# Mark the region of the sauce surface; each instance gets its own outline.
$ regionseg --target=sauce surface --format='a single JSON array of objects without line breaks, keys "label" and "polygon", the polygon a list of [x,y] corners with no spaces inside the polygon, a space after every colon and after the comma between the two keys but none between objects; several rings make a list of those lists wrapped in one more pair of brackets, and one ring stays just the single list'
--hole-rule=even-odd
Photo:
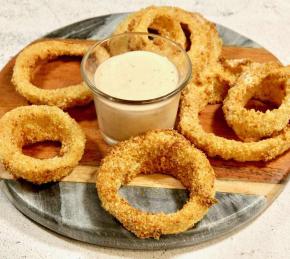
[{"label": "sauce surface", "polygon": [[126,100],[144,100],[156,98],[168,94],[177,88],[179,78],[177,69],[173,63],[167,58],[152,52],[146,51],[133,51],[111,57],[99,65],[95,73],[94,78],[95,84],[98,89],[107,94],[114,97]]}]

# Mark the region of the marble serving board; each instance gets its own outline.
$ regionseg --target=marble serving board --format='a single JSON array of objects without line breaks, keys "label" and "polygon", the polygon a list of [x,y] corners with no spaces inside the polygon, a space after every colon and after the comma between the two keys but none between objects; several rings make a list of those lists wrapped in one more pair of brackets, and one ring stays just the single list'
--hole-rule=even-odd
[{"label": "marble serving board", "polygon": [[[48,184],[41,186],[36,186],[21,180],[14,180],[12,176],[1,167],[0,172],[0,178],[6,179],[1,182],[2,189],[7,195],[11,201],[22,213],[44,226],[60,234],[79,240],[99,245],[119,248],[138,249],[151,249],[174,248],[193,245],[227,236],[255,218],[268,206],[281,191],[286,181],[289,170],[290,151],[269,163],[258,162],[240,163],[232,161],[224,161],[220,159],[210,159],[217,177],[217,204],[211,208],[205,218],[194,227],[183,234],[163,236],[158,240],[150,239],[144,240],[138,239],[124,228],[111,216],[101,208],[94,183],[97,167],[101,159],[109,152],[110,148],[103,140],[99,132],[93,102],[85,106],[69,109],[67,112],[78,121],[86,134],[87,140],[85,152],[79,166],[59,183]],[[175,211],[182,207],[187,198],[187,192],[177,179],[162,175],[141,176],[136,177],[128,186],[123,186],[120,192],[134,206],[141,209],[154,212],[161,211],[168,213]],[[37,68],[34,75],[34,83],[44,88],[62,87],[80,82],[79,59],[65,57],[43,64]],[[127,14],[115,14],[90,19],[73,24],[50,33],[44,38],[79,39],[89,39],[93,41],[108,36],[119,22]],[[254,42],[222,26],[217,26],[224,43],[223,54],[224,58],[249,58],[258,62],[264,62],[277,59]],[[15,59],[12,59],[3,69],[0,73],[0,116],[17,106],[28,105],[27,101],[15,92],[10,80]],[[234,138],[234,134],[225,122],[219,105],[210,105],[201,114],[200,119],[205,129],[219,135]],[[44,158],[56,155],[59,149],[59,144],[46,142],[25,147],[23,151],[28,155],[40,158]]]}]

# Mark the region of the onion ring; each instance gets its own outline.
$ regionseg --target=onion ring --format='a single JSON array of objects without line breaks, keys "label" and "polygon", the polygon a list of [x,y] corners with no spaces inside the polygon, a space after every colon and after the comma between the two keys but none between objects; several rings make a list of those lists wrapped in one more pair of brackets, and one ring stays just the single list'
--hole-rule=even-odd
[{"label": "onion ring", "polygon": [[[244,141],[256,141],[264,137],[267,137],[280,131],[287,126],[290,118],[290,68],[281,68],[273,71],[273,66],[268,64],[264,64],[266,65],[252,66],[243,73],[233,87],[229,90],[228,94],[223,103],[223,109],[226,120],[228,124],[235,132],[238,137]],[[281,78],[284,82],[279,81],[279,84],[274,85],[276,87],[283,93],[285,90],[285,95],[280,106],[276,109],[268,110],[265,112],[257,111],[253,109],[247,109],[244,107],[251,98],[254,97],[256,92],[264,92],[263,82],[267,82],[267,86],[272,81],[272,89],[273,87],[273,79],[277,80]]]},{"label": "onion ring", "polygon": [[[12,173],[17,178],[22,178],[34,183],[39,184],[56,181],[69,174],[76,165],[83,155],[85,144],[85,136],[80,127],[67,113],[56,107],[41,105],[32,105],[30,106],[24,106],[16,108],[6,113],[0,120],[0,155],[1,161],[6,169]],[[23,154],[22,149],[24,145],[46,140],[59,141],[63,144],[60,151],[60,156],[46,159],[38,159]]]},{"label": "onion ring", "polygon": [[[214,197],[215,193],[214,185],[215,175],[213,170],[209,162],[204,154],[192,146],[183,136],[172,130],[155,130],[123,142],[114,147],[110,154],[104,158],[98,172],[96,184],[99,197],[104,208],[115,217],[130,231],[140,238],[147,238],[152,237],[157,239],[163,234],[170,234],[179,233],[186,230],[191,227],[203,217],[207,212],[209,207],[215,203]],[[144,212],[132,207],[126,200],[119,196],[118,189],[124,184],[128,183],[136,176],[142,173],[147,174],[158,173],[162,173],[171,175],[179,179],[182,183],[190,192],[188,201],[181,210],[169,214]]]},{"label": "onion ring", "polygon": [[[208,78],[208,76],[202,74],[205,70],[207,75],[214,66],[215,66],[221,54],[222,42],[217,33],[215,25],[211,23],[197,13],[191,13],[181,9],[181,8],[162,6],[163,7],[157,7],[151,6],[131,15],[118,26],[115,33],[120,33],[128,31],[135,32],[148,32],[151,28],[157,30],[161,35],[169,38],[175,41],[184,47],[184,38],[188,38],[189,43],[185,47],[193,65],[193,79],[197,82],[203,82],[204,77]],[[170,23],[173,26],[166,26]]]},{"label": "onion ring", "polygon": [[[159,7],[157,8],[152,6],[145,9],[142,9],[137,12],[133,13],[129,15],[119,24],[113,34],[118,34],[126,32],[131,32],[136,31],[135,28],[141,20],[143,15],[148,11],[152,11],[152,19],[150,23],[150,27],[144,29],[142,32],[146,32],[157,33],[164,37],[169,38],[177,42],[184,48],[186,47],[186,38],[180,24],[179,24],[169,16],[165,14],[160,14],[160,10],[168,7]],[[150,41],[146,42],[149,43]]]},{"label": "onion ring", "polygon": [[209,104],[214,104],[223,101],[230,87],[232,87],[235,82],[240,75],[249,65],[253,63],[253,62],[247,59],[230,59],[232,60],[220,58],[220,60],[213,69],[212,73],[209,78],[208,82],[204,82],[205,86],[201,90],[205,91],[209,98]]},{"label": "onion ring", "polygon": [[[198,90],[205,91],[209,98],[209,104],[213,104],[222,102],[226,96],[229,90],[235,83],[241,74],[243,72],[251,66],[260,66],[260,64],[252,61],[248,59],[226,59],[220,58],[220,60],[212,70],[211,74],[208,75],[209,79],[208,82],[205,81],[202,88]],[[260,92],[255,95],[260,97],[258,99],[264,100],[270,98],[266,98],[264,93]],[[269,62],[268,64],[276,68],[280,67],[280,64],[276,62]]]},{"label": "onion ring", "polygon": [[31,83],[31,75],[37,64],[40,60],[53,59],[59,56],[69,55],[70,56],[83,56],[92,44],[90,41],[85,42],[77,41],[71,41],[47,40],[45,41],[37,42],[27,47],[17,56],[15,65],[13,70],[12,81],[16,88],[17,92],[23,96],[29,101],[34,104],[41,104],[54,105],[60,108],[65,109],[73,106],[86,104],[92,100],[92,96],[91,92],[84,82],[74,85],[68,86],[64,88],[54,89],[42,89]]},{"label": "onion ring", "polygon": [[142,9],[137,12],[134,12],[128,15],[123,21],[118,24],[114,32],[113,33],[114,35],[119,34],[126,32],[133,32],[134,28],[136,25],[140,20],[143,14],[144,10],[145,10],[151,7],[147,7],[146,9]]},{"label": "onion ring", "polygon": [[237,161],[258,161],[262,160],[266,161],[270,160],[283,153],[290,148],[290,125],[287,126],[275,136],[273,137],[255,142],[247,142],[247,143],[239,141],[227,139],[214,134],[205,132],[199,121],[199,113],[208,105],[210,100],[208,95],[204,92],[197,92],[194,85],[190,84],[185,90],[182,97],[181,102],[178,127],[179,131],[187,138],[210,157],[214,157],[218,156],[226,160],[233,159]]},{"label": "onion ring", "polygon": [[[285,97],[286,93],[285,91],[285,87],[284,82],[285,84],[285,78],[275,77],[271,76],[271,80],[264,80],[263,83],[263,91],[259,91],[255,93],[254,99],[258,99],[262,101],[269,102],[273,104],[278,107],[282,102]],[[290,66],[286,66],[289,72]],[[282,66],[277,67],[278,68]]]}]

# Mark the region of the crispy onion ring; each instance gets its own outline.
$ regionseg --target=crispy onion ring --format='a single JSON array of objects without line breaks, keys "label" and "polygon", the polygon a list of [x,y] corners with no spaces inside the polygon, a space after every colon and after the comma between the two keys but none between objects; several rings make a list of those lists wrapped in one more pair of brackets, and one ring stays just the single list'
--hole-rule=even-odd
[{"label": "crispy onion ring", "polygon": [[[193,79],[197,82],[201,82],[209,77],[201,73],[203,72],[209,73],[211,69],[215,66],[221,54],[222,42],[217,33],[215,25],[211,23],[197,13],[191,13],[176,7],[156,7],[153,6],[143,9],[131,15],[118,26],[115,33],[120,33],[128,31],[135,32],[147,32],[153,29],[163,36],[167,37],[177,42],[187,50],[187,52],[191,59],[193,66]],[[184,43],[184,38],[187,38],[187,42]]]},{"label": "crispy onion ring", "polygon": [[[208,75],[208,81],[203,83],[204,84],[202,88],[198,89],[200,91],[204,91],[208,95],[209,99],[209,104],[213,104],[222,102],[226,96],[230,88],[234,85],[236,81],[243,72],[251,66],[260,66],[260,64],[252,61],[248,59],[226,59],[220,58],[220,60]],[[258,92],[254,97],[260,97],[257,99],[263,100],[270,99],[262,92]],[[268,62],[267,65],[273,67],[273,69],[281,66],[278,62]],[[274,92],[278,93],[279,92],[274,89]],[[271,89],[274,87],[266,87]],[[280,95],[276,99],[280,100],[279,99]],[[276,100],[275,105],[278,101]]]},{"label": "crispy onion ring", "polygon": [[[113,34],[118,34],[126,32],[131,32],[136,31],[135,28],[140,21],[143,15],[148,11],[152,11],[152,18],[150,23],[150,27],[146,28],[141,32],[145,32],[156,33],[173,40],[177,42],[184,48],[186,48],[186,37],[184,33],[180,24],[179,24],[168,15],[160,14],[160,10],[164,8],[169,8],[167,7],[160,7],[158,8],[151,6],[129,15],[119,24]],[[151,43],[148,40],[147,43]]]},{"label": "crispy onion ring", "polygon": [[92,44],[89,40],[88,42],[73,41],[46,40],[46,41],[37,42],[27,47],[17,56],[15,65],[13,70],[12,81],[16,88],[17,92],[23,96],[29,101],[34,104],[40,104],[55,105],[62,109],[65,109],[74,106],[86,104],[92,100],[92,95],[89,89],[84,82],[74,85],[68,86],[64,88],[54,89],[42,89],[31,83],[32,73],[39,61],[44,60],[50,60],[60,56],[68,55],[69,56],[83,56]]},{"label": "crispy onion ring", "polygon": [[118,25],[113,33],[114,35],[126,32],[133,32],[134,28],[136,25],[140,20],[143,14],[143,11],[150,7],[148,7],[145,9],[142,9],[137,12],[134,12],[130,14],[121,22]]},{"label": "crispy onion ring", "polygon": [[252,61],[245,59],[235,59],[229,60],[221,58],[211,70],[212,71],[208,71],[207,80],[204,80],[202,87],[198,87],[194,90],[204,92],[208,97],[209,104],[213,104],[218,103],[223,101],[230,87],[232,87],[235,82],[240,75],[249,65],[253,63]]},{"label": "crispy onion ring", "polygon": [[271,77],[271,80],[264,80],[263,83],[263,91],[259,91],[255,93],[255,95],[253,99],[257,99],[267,103],[269,103],[277,107],[280,106],[284,99],[286,94],[285,82],[284,78],[275,77]]},{"label": "crispy onion ring", "polygon": [[[287,126],[290,118],[290,68],[280,68],[273,71],[273,66],[268,64],[257,66],[253,65],[242,74],[236,83],[228,92],[228,94],[223,103],[223,111],[228,124],[235,132],[238,137],[244,141],[256,141],[264,137],[267,137],[280,131]],[[271,81],[272,83],[272,89],[274,80],[276,82],[274,86],[278,88],[285,95],[280,106],[276,109],[268,110],[265,112],[257,111],[253,109],[246,109],[245,106],[250,99],[258,92],[263,92],[265,88],[264,83],[265,81],[269,87]]]},{"label": "crispy onion ring", "polygon": [[199,148],[207,153],[208,156],[213,157],[220,157],[226,160],[233,159],[237,161],[258,161],[262,160],[266,161],[270,160],[283,153],[290,148],[290,126],[286,127],[275,136],[273,137],[255,142],[247,142],[247,143],[239,141],[227,139],[214,134],[205,132],[199,121],[199,114],[209,103],[209,96],[205,94],[207,93],[195,91],[195,86],[191,84],[187,88],[183,94],[180,108],[178,129],[181,133]]},{"label": "crispy onion ring", "polygon": [[[22,178],[34,183],[39,184],[56,181],[69,174],[76,165],[83,155],[85,144],[85,137],[79,125],[66,113],[56,107],[41,105],[34,105],[30,106],[24,106],[16,108],[6,113],[0,120],[0,158],[6,169],[12,173],[17,178]],[[22,147],[27,144],[30,144],[46,140],[59,141],[63,144],[60,151],[60,156],[56,156],[52,158],[44,159],[37,159],[23,154]]]},{"label": "crispy onion ring", "polygon": [[[213,170],[204,154],[192,146],[183,136],[172,130],[156,130],[123,142],[116,146],[108,156],[104,158],[98,172],[96,185],[99,197],[104,208],[115,217],[130,231],[140,238],[147,238],[152,237],[157,239],[163,234],[170,234],[179,233],[186,230],[191,227],[197,222],[207,213],[208,209],[215,201],[214,197],[215,193],[214,186],[215,175]],[[129,182],[136,176],[142,173],[147,174],[158,173],[162,173],[171,175],[179,179],[182,183],[190,192],[188,201],[181,210],[171,214],[143,212],[133,207],[117,193],[121,186]]]}]

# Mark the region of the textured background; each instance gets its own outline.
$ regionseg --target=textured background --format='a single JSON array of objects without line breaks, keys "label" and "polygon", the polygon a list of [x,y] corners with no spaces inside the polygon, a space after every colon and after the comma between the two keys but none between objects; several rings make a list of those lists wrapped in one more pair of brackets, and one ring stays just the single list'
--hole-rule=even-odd
[{"label": "textured background", "polygon": [[[91,0],[87,1],[75,0],[68,1],[46,0],[26,0],[20,1],[14,0],[6,1],[0,0],[0,67],[4,66],[9,59],[28,43],[48,32],[70,23],[91,17],[111,13],[133,11],[148,5],[174,4],[193,11],[199,11],[213,21],[224,25],[254,40],[272,52],[285,64],[290,64],[290,1],[252,0],[227,0],[155,1],[115,1],[111,0],[103,1]],[[252,224],[231,237],[207,247],[189,248],[164,251],[148,252],[137,252],[102,248],[85,244],[59,236],[33,223],[14,208],[0,191],[0,258],[115,258],[119,256],[133,258],[224,258],[289,258],[290,250],[290,222],[289,218],[290,212],[289,198],[290,194],[290,185],[288,184],[284,191],[269,209]]]}]

